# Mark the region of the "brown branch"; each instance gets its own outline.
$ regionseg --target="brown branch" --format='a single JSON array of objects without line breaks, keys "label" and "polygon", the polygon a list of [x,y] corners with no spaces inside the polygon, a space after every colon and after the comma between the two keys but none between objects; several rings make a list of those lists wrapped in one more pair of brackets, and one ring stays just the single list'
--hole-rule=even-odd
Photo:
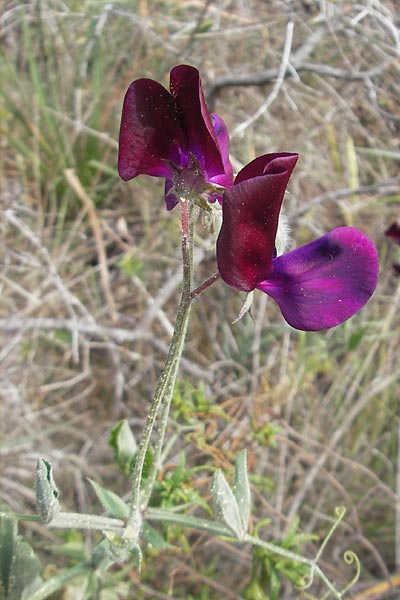
[{"label": "brown branch", "polygon": [[290,212],[290,219],[300,216],[308,211],[313,206],[326,202],[334,201],[356,195],[373,194],[383,193],[385,196],[398,193],[400,181],[400,177],[396,177],[392,179],[375,184],[361,186],[355,189],[347,188],[330,191],[319,195],[306,202],[305,204]]},{"label": "brown branch", "polygon": [[[324,77],[328,77],[350,81],[364,81],[379,75],[395,60],[391,58],[370,69],[363,71],[356,71],[341,69],[327,65],[308,62],[299,62],[294,59],[290,62],[289,68],[284,72],[284,78],[286,79],[302,72],[309,72]],[[279,75],[279,67],[264,70],[258,73],[242,74],[229,74],[215,79],[215,80],[208,90],[207,99],[208,104],[212,104],[216,96],[221,89],[228,87],[262,86],[276,80]]]},{"label": "brown branch", "polygon": [[[86,319],[54,318],[49,317],[29,318],[12,317],[8,318],[0,318],[0,331],[11,334],[23,334],[30,331],[46,331],[63,330],[83,336],[103,340],[110,344],[113,342],[117,344],[132,343],[142,340],[149,342],[162,352],[165,353],[168,348],[167,344],[161,339],[150,332],[142,329],[138,329],[134,331],[116,327],[102,326],[90,320]],[[207,382],[213,381],[213,375],[208,368],[203,368],[183,357],[181,363],[183,369],[194,376]],[[135,356],[135,358],[139,358],[139,355]]]}]

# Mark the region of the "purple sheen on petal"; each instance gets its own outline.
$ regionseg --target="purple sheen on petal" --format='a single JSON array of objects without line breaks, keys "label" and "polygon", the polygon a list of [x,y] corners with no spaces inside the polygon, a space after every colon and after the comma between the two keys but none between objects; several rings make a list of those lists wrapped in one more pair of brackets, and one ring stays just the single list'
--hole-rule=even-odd
[{"label": "purple sheen on petal", "polygon": [[224,173],[224,166],[217,139],[205,101],[200,76],[198,70],[190,65],[178,65],[170,71],[170,92],[175,99],[182,122],[182,126],[187,136],[189,149],[198,160],[204,172],[205,178],[208,182],[214,177]]},{"label": "purple sheen on petal", "polygon": [[258,168],[258,171],[266,174],[246,178],[224,192],[222,204],[223,220],[217,243],[217,257],[218,267],[222,278],[227,284],[236,289],[248,292],[254,289],[259,281],[263,281],[272,270],[272,261],[275,244],[275,240],[281,206],[288,181],[297,159],[297,155],[290,154],[283,156],[279,155],[269,160],[269,155],[263,156],[265,168]]},{"label": "purple sheen on petal", "polygon": [[336,326],[351,317],[365,305],[376,288],[379,267],[377,251],[374,245],[362,232],[350,227],[343,227],[336,229],[312,242],[294,250],[273,260],[273,271],[265,280],[258,283],[257,288],[265,292],[277,302],[286,321],[296,329],[314,331],[330,328]]},{"label": "purple sheen on petal", "polygon": [[225,172],[210,179],[210,182],[220,185],[226,188],[233,186],[233,173],[232,166],[229,159],[229,136],[227,128],[223,119],[213,112],[211,115],[212,125],[217,138],[223,164],[224,171]]},{"label": "purple sheen on petal", "polygon": [[183,167],[188,163],[189,155],[186,138],[182,128],[174,98],[161,84],[150,79],[140,79],[133,82],[129,87],[125,96],[122,113],[119,140],[118,170],[122,179],[129,180],[141,174],[145,174],[158,177],[171,177],[171,169],[169,165],[171,162]]},{"label": "purple sheen on petal", "polygon": [[223,195],[223,191],[222,189],[220,194],[217,192],[207,193],[207,201],[212,204],[213,204],[218,201],[219,204],[222,205],[222,200],[223,198],[222,193]]},{"label": "purple sheen on petal", "polygon": [[179,203],[179,199],[178,198],[174,193],[170,192],[173,186],[173,181],[169,179],[166,179],[165,184],[165,198],[166,206],[167,210],[171,210]]},{"label": "purple sheen on petal", "polygon": [[396,243],[400,245],[400,224],[396,222],[394,222],[385,232],[385,236],[389,237]]},{"label": "purple sheen on petal", "polygon": [[246,165],[237,175],[235,179],[235,185],[245,180],[260,176],[267,174],[277,174],[287,170],[290,176],[295,166],[298,159],[298,154],[282,152],[283,153],[272,153],[263,155],[256,158]]}]

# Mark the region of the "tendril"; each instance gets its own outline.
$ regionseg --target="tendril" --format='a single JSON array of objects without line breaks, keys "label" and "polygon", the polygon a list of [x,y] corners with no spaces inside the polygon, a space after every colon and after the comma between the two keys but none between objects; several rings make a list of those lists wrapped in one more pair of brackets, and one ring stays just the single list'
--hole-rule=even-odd
[{"label": "tendril", "polygon": [[314,579],[314,569],[310,569],[310,573],[308,574],[302,575],[299,582],[296,587],[302,591],[304,591],[310,588],[313,583]]},{"label": "tendril", "polygon": [[344,562],[349,565],[355,564],[356,571],[354,576],[347,586],[341,591],[342,597],[356,584],[359,579],[361,572],[361,564],[359,559],[356,553],[348,549],[343,556]]}]

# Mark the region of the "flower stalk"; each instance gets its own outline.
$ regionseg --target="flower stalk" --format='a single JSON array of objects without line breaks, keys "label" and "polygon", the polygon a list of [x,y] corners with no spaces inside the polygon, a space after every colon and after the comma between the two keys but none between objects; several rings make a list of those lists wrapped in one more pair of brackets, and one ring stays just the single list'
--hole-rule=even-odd
[{"label": "flower stalk", "polygon": [[[180,302],[178,309],[174,331],[164,367],[155,392],[141,437],[132,474],[132,488],[128,519],[123,537],[127,542],[133,546],[137,544],[142,523],[142,511],[146,508],[149,501],[158,469],[166,427],[178,369],[186,335],[192,298],[191,292],[193,265],[193,224],[191,203],[185,198],[180,198],[181,220],[181,243],[183,268],[182,291]],[[153,463],[142,494],[142,479],[144,465],[152,434],[159,414],[160,419]]]}]

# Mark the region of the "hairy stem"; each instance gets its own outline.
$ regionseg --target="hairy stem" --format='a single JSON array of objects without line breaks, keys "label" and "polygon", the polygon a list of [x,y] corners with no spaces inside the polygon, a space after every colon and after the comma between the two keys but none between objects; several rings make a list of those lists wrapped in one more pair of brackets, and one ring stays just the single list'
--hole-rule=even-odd
[{"label": "hairy stem", "polygon": [[136,544],[138,540],[142,519],[141,485],[144,465],[151,437],[161,408],[164,408],[159,429],[159,435],[156,443],[154,463],[144,491],[143,504],[147,505],[153,486],[158,467],[159,458],[161,451],[168,414],[180,360],[182,354],[189,316],[191,302],[192,298],[190,297],[193,264],[192,251],[193,237],[190,230],[190,207],[187,201],[182,199],[180,202],[182,231],[181,240],[182,247],[183,269],[182,294],[179,306],[173,335],[165,363],[145,424],[140,441],[132,476],[132,491],[127,524],[123,536],[130,544]]},{"label": "hairy stem", "polygon": [[183,270],[182,292],[181,303],[187,304],[187,310],[175,351],[176,360],[170,371],[161,407],[161,414],[154,449],[154,456],[149,474],[143,490],[142,508],[146,508],[148,504],[154,485],[157,474],[160,467],[160,460],[168,419],[180,358],[182,354],[189,319],[190,305],[192,299],[191,290],[193,275],[193,233],[194,221],[190,217],[190,209],[187,201],[181,201],[180,205],[182,229],[182,248]]}]

